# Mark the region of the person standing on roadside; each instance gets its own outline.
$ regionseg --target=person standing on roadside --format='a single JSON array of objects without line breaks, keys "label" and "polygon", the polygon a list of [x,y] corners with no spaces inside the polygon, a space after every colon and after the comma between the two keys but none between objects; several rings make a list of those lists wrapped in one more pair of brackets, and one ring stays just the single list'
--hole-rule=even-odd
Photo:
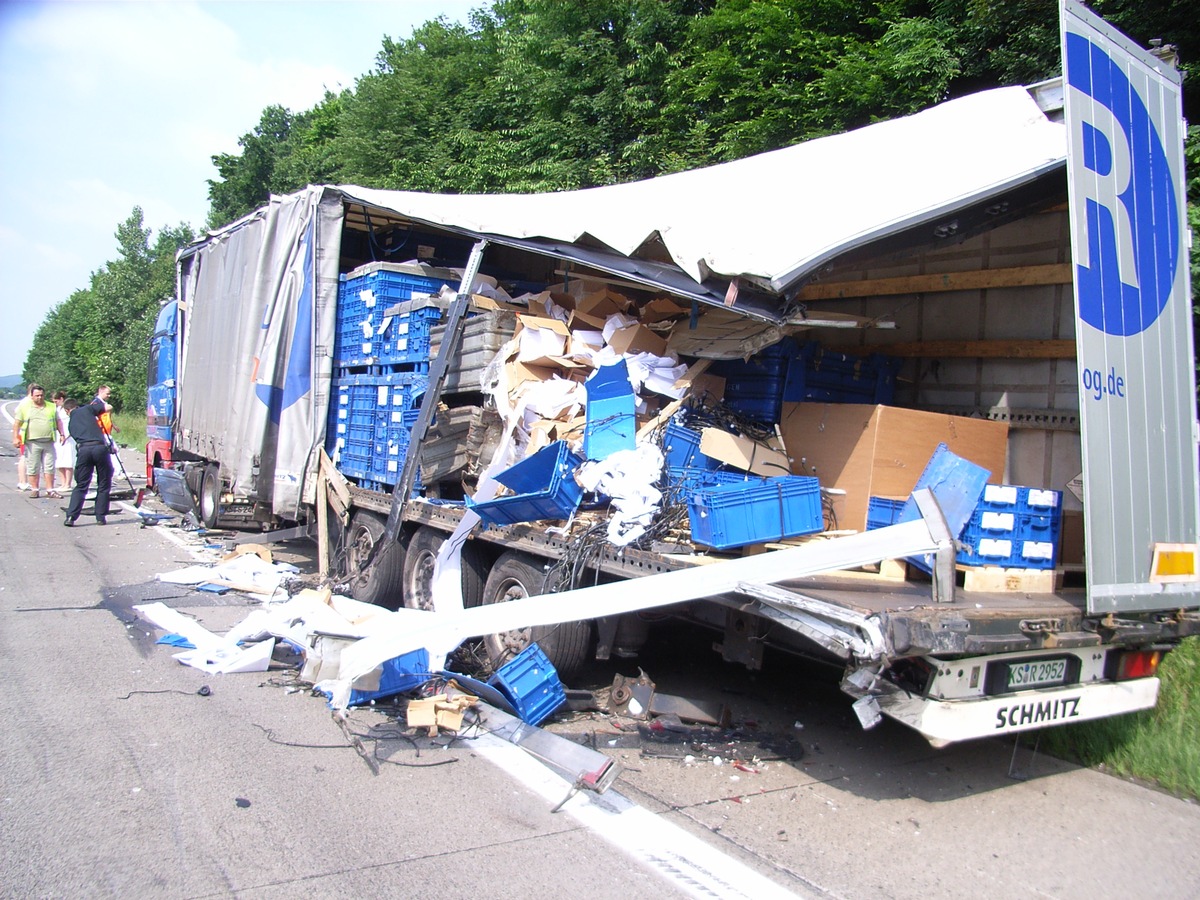
[{"label": "person standing on roadside", "polygon": [[[76,443],[69,433],[69,413],[78,407],[78,403],[72,399],[68,399],[64,397],[58,411],[58,415],[62,436],[61,440],[56,446],[56,457],[55,464],[57,468],[61,485],[60,490],[69,491],[72,487],[74,479],[74,471],[76,463]],[[60,391],[55,394],[55,403],[59,404]]]},{"label": "person standing on roadside", "polygon": [[[23,442],[16,445],[18,454],[17,471],[18,482],[17,487],[17,491],[30,491],[30,487],[27,476],[25,450]],[[30,393],[30,389],[27,389],[27,395],[23,400],[28,398]]]},{"label": "person standing on roadside", "polygon": [[[97,391],[97,398],[104,402],[105,411],[99,416],[99,422],[101,429],[107,437],[111,438],[112,434],[121,430],[115,424],[112,417],[112,412],[113,408],[109,400],[111,392],[111,388],[106,385],[102,385]],[[115,446],[110,439],[110,445],[115,452]]]},{"label": "person standing on roadside", "polygon": [[30,485],[30,498],[40,498],[40,484],[42,472],[46,473],[48,495],[56,496],[53,486],[54,474],[54,445],[56,437],[61,436],[56,407],[46,403],[45,392],[41,385],[31,383],[28,397],[19,404],[14,421],[13,444],[17,447],[24,445],[27,477]]},{"label": "person standing on roadside", "polygon": [[97,475],[97,491],[95,501],[96,524],[103,525],[107,523],[113,467],[109,451],[109,438],[100,427],[99,418],[105,411],[106,402],[98,396],[90,403],[72,410],[69,419],[69,433],[76,443],[76,480],[64,521],[65,526],[70,527],[74,525],[82,511],[84,500],[92,481],[93,473]]}]

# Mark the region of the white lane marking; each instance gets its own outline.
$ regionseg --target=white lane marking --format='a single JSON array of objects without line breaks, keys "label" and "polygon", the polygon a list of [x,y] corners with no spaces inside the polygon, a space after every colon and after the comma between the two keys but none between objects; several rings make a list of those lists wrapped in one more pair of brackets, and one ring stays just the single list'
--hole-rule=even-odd
[{"label": "white lane marking", "polygon": [[[670,822],[649,812],[614,790],[610,789],[602,795],[581,791],[564,804],[561,809],[607,841],[640,861],[690,896],[726,900],[763,900],[798,896]],[[494,735],[486,734],[471,742],[472,748],[551,804],[560,802],[571,786],[521,749]]]},{"label": "white lane marking", "polygon": [[[202,544],[196,545],[194,536],[178,532],[173,528],[161,526],[147,526],[148,529],[165,538],[185,550],[196,560],[202,562],[210,562],[214,561],[216,551],[209,549]],[[131,513],[136,517],[138,513],[138,507],[122,501],[115,504],[122,509]]]}]

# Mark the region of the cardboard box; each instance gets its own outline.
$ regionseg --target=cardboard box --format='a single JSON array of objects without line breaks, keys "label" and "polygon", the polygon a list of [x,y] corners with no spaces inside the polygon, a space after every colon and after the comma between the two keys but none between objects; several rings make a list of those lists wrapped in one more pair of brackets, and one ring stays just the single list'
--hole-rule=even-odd
[{"label": "cardboard box", "polygon": [[569,333],[567,326],[559,320],[527,315],[519,315],[514,337],[518,340],[518,350],[517,361],[533,365],[543,365],[554,364],[564,356]]},{"label": "cardboard box", "polygon": [[878,405],[801,403],[784,402],[780,424],[794,474],[815,475],[823,488],[834,488],[846,493],[833,498],[838,528],[865,530],[870,496],[900,499],[908,497],[939,443],[945,443],[953,453],[990,471],[989,483],[1004,483],[1008,425],[996,422]]},{"label": "cardboard box", "polygon": [[790,474],[787,454],[749,438],[732,434],[717,428],[705,428],[701,431],[700,452],[721,462],[752,474],[769,477]]},{"label": "cardboard box", "polygon": [[575,301],[574,310],[579,314],[602,319],[619,312],[626,312],[632,303],[626,296],[607,288],[598,291],[587,293]]},{"label": "cardboard box", "polygon": [[609,346],[618,354],[648,352],[660,357],[667,356],[667,340],[645,326],[639,324],[631,327],[619,329],[613,333],[609,341]]},{"label": "cardboard box", "polygon": [[640,320],[646,324],[650,324],[671,319],[679,318],[690,313],[690,308],[679,303],[668,297],[654,298],[643,306],[639,315]]}]

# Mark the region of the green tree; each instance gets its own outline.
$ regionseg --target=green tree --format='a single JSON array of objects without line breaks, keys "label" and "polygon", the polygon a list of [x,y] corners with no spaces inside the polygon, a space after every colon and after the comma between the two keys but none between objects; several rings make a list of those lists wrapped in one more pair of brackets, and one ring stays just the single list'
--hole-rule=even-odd
[{"label": "green tree", "polygon": [[22,374],[27,381],[37,381],[52,389],[62,389],[78,399],[88,397],[100,383],[112,386],[112,403],[117,410],[128,404],[141,405],[145,394],[149,336],[160,305],[174,294],[174,258],[176,251],[194,237],[188,225],[163,229],[151,246],[151,230],[144,226],[142,209],[136,207],[115,232],[119,256],[92,274],[88,288],[74,292],[68,299],[54,308],[37,330]]},{"label": "green tree", "polygon": [[267,201],[272,193],[287,193],[301,188],[310,183],[324,183],[339,180],[335,148],[341,125],[342,108],[348,92],[337,94],[327,91],[324,99],[311,110],[297,114],[277,105],[266,108],[253,131],[242,136],[238,142],[242,150],[236,154],[219,154],[211,157],[220,179],[209,181],[210,211],[207,224],[209,228],[221,227],[252,211]]}]

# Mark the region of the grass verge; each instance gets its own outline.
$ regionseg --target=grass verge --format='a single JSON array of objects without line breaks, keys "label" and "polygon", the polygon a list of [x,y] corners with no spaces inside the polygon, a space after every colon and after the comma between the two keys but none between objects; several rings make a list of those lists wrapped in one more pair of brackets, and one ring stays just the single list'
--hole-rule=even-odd
[{"label": "grass verge", "polygon": [[145,449],[147,439],[146,430],[146,417],[144,411],[133,412],[124,411],[114,413],[113,418],[114,424],[120,430],[115,433],[114,437],[118,444],[140,450]]},{"label": "grass verge", "polygon": [[1200,638],[1191,637],[1166,656],[1159,671],[1162,682],[1158,705],[1152,710],[1047,730],[1043,736],[1043,747],[1055,755],[1088,766],[1103,766],[1113,773],[1155,783],[1172,794],[1200,799]]}]

